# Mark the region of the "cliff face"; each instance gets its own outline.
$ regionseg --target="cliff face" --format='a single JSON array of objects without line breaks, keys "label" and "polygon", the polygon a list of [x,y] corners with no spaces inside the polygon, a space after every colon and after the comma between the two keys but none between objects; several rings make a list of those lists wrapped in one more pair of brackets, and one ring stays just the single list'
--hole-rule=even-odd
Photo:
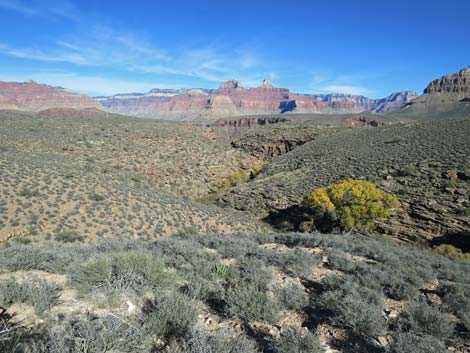
[{"label": "cliff face", "polygon": [[374,109],[372,109],[376,112],[383,112],[387,111],[396,110],[400,108],[418,97],[417,93],[415,92],[406,91],[394,93],[385,98],[381,99],[375,100]]},{"label": "cliff face", "polygon": [[30,111],[39,111],[52,108],[67,108],[80,109],[93,108],[102,110],[103,108],[97,101],[88,96],[74,93],[62,88],[49,86],[44,84],[39,84],[33,81],[29,81],[21,83],[15,82],[0,82],[0,109],[14,109]]},{"label": "cliff face", "polygon": [[422,95],[414,101],[408,106],[401,110],[419,113],[436,113],[450,111],[462,108],[468,108],[468,103],[470,100],[470,66],[457,72],[445,75],[432,81],[425,89]]},{"label": "cliff face", "polygon": [[458,71],[458,72],[442,76],[441,78],[434,80],[424,89],[424,94],[450,94],[461,95],[463,98],[470,97],[470,67]]},{"label": "cliff face", "polygon": [[366,97],[340,94],[318,95],[294,94],[287,89],[274,87],[269,80],[264,80],[260,87],[245,89],[236,79],[221,83],[219,88],[212,90],[195,89],[191,90],[153,90],[146,94],[140,95],[136,94],[118,95],[108,98],[99,98],[100,103],[111,112],[148,117],[176,120],[202,121],[209,122],[226,117],[286,113],[329,113],[333,114],[352,113],[357,113],[365,111],[385,111],[398,108],[407,103],[417,95],[412,92],[400,92],[383,99],[370,99]]}]

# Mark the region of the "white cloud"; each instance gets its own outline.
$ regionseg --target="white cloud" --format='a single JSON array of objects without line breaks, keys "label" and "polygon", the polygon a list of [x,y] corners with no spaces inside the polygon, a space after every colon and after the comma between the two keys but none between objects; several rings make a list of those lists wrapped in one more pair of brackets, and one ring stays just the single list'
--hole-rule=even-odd
[{"label": "white cloud", "polygon": [[66,88],[72,91],[89,94],[93,96],[102,95],[113,95],[117,93],[142,92],[146,92],[156,87],[177,89],[187,85],[185,83],[153,82],[147,82],[116,79],[99,76],[87,75],[79,75],[75,73],[65,72],[44,72],[16,75],[0,74],[0,80],[5,81],[15,81],[19,82],[26,81],[31,79],[40,83],[46,83],[53,86],[58,86]]},{"label": "white cloud", "polygon": [[374,93],[374,91],[369,89],[362,83],[369,78],[367,75],[353,74],[349,75],[345,74],[336,75],[326,71],[318,71],[312,75],[310,85],[310,93],[333,93],[357,95],[368,95]]},{"label": "white cloud", "polygon": [[352,85],[328,85],[324,87],[323,86],[323,90],[333,93],[339,93],[355,95],[366,95],[374,92],[364,87]]},{"label": "white cloud", "polygon": [[72,52],[68,52],[52,51],[46,52],[36,48],[13,48],[6,44],[0,42],[0,54],[2,54],[18,58],[44,62],[66,62],[78,65],[82,65],[87,61],[80,54]]},{"label": "white cloud", "polygon": [[[37,63],[62,63],[74,66],[77,69],[64,69],[75,72],[100,70],[100,74],[106,72],[113,71],[113,78],[119,71],[123,76],[148,74],[147,80],[154,79],[163,83],[176,82],[196,82],[207,87],[207,82],[217,83],[235,78],[247,87],[259,86],[264,78],[275,79],[278,75],[266,68],[266,61],[259,59],[255,51],[245,47],[241,48],[230,48],[212,43],[199,47],[178,47],[171,49],[162,48],[146,38],[145,34],[121,31],[102,25],[91,26],[87,24],[86,30],[65,34],[53,42],[44,44],[39,47],[16,47],[13,43],[0,42],[0,55],[13,57],[31,61]],[[101,85],[97,92],[127,92],[142,87],[140,91],[145,90],[150,87],[144,84],[140,86],[135,82],[130,82],[131,87],[122,90],[116,86],[106,89]],[[74,81],[66,80],[64,86],[76,89],[77,85]],[[80,91],[90,91],[84,87],[80,87]],[[50,82],[49,78],[45,78],[44,82]],[[154,83],[153,87],[162,87]],[[0,7],[4,1],[0,0]],[[98,80],[102,84],[106,81]]]}]

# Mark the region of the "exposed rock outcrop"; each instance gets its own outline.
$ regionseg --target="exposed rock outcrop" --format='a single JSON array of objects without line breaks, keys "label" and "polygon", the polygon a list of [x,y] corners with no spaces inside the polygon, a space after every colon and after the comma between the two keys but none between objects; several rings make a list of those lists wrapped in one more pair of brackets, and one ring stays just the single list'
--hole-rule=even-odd
[{"label": "exposed rock outcrop", "polygon": [[371,120],[366,117],[362,116],[357,116],[359,117],[355,117],[348,119],[346,119],[343,123],[343,125],[350,127],[376,127],[388,125],[392,124],[390,122],[386,122],[380,121],[373,119]]},{"label": "exposed rock outcrop", "polygon": [[231,127],[236,128],[251,127],[261,125],[272,124],[289,121],[286,117],[279,116],[281,117],[275,117],[271,116],[269,117],[257,116],[255,117],[244,117],[233,119],[223,119],[216,122],[213,126],[218,127]]},{"label": "exposed rock outcrop", "polygon": [[29,111],[39,111],[52,108],[64,108],[81,109],[92,108],[102,110],[104,109],[97,101],[86,95],[81,94],[77,94],[60,87],[54,87],[44,84],[39,84],[33,81],[29,81],[21,83],[17,82],[0,82],[0,109],[15,109]]},{"label": "exposed rock outcrop", "polygon": [[470,100],[470,66],[457,72],[445,75],[431,82],[425,89],[422,95],[413,101],[401,110],[407,113],[436,113],[457,110],[469,106],[465,104],[467,100]]},{"label": "exposed rock outcrop", "polygon": [[417,96],[412,92],[400,92],[382,99],[371,99],[366,97],[341,94],[314,95],[296,94],[285,88],[274,87],[270,81],[265,79],[261,86],[248,89],[244,88],[237,80],[224,81],[217,89],[211,90],[194,89],[190,90],[161,90],[155,89],[146,94],[121,94],[107,98],[101,97],[97,98],[104,107],[112,112],[139,116],[178,120],[212,122],[224,117],[289,113],[314,113],[335,114],[358,113],[365,111],[386,111],[399,108]]}]

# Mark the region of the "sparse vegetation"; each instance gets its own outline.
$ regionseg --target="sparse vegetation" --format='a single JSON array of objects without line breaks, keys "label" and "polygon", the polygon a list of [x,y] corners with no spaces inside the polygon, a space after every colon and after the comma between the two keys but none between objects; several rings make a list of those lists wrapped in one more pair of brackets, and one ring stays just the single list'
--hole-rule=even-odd
[{"label": "sparse vegetation", "polygon": [[[24,116],[21,120],[0,112],[2,135],[0,142],[0,351],[19,353],[100,353],[104,352],[235,353],[273,352],[278,353],[322,352],[326,351],[394,353],[467,352],[470,327],[470,265],[464,250],[445,244],[421,251],[411,246],[427,232],[427,243],[434,234],[459,236],[468,230],[469,151],[467,122],[457,121],[395,125],[366,129],[355,129],[304,122],[253,129],[230,147],[215,143],[208,127],[114,116],[74,119]],[[401,246],[382,234],[394,234],[411,245]],[[270,212],[275,230],[259,220]],[[376,238],[361,236],[358,232],[381,236]],[[300,230],[304,233],[288,233],[282,229]]]},{"label": "sparse vegetation", "polygon": [[[338,337],[322,336],[323,341],[332,348],[338,349],[352,338],[366,352],[370,341],[381,335],[391,335],[390,351],[410,351],[413,344],[424,352],[428,342],[436,342],[432,347],[445,349],[450,341],[456,346],[465,341],[466,331],[458,328],[468,326],[468,300],[469,264],[430,253],[356,235],[293,234],[257,234],[215,235],[199,234],[155,240],[99,240],[95,242],[59,242],[52,240],[39,243],[15,244],[0,249],[0,269],[18,276],[40,275],[37,283],[24,276],[14,280],[14,287],[2,285],[2,305],[14,309],[13,302],[32,303],[40,309],[35,312],[43,317],[44,325],[37,326],[34,320],[29,323],[31,331],[20,331],[22,335],[8,338],[11,345],[17,337],[20,349],[31,346],[42,347],[39,352],[75,352],[80,342],[88,342],[91,353],[101,353],[104,346],[117,352],[148,352],[167,346],[171,352],[197,352],[199,345],[243,353],[268,349],[278,352],[323,352],[323,347],[317,343],[325,325],[346,333]],[[47,283],[51,284],[53,291],[42,291],[41,298],[12,294],[19,284]],[[443,284],[432,292],[442,300],[442,304],[430,304],[422,298],[424,286],[437,281]],[[242,332],[223,331],[229,322],[237,322],[250,329]],[[403,309],[393,318],[389,300]],[[314,314],[318,330],[300,327],[310,322]],[[403,281],[409,285],[402,296],[398,288]],[[293,317],[303,318],[286,326],[285,321]],[[449,321],[450,315],[455,315],[455,326]],[[59,327],[55,324],[58,317],[63,317]],[[52,274],[59,285],[49,279]],[[305,270],[291,270],[297,266]]]}]

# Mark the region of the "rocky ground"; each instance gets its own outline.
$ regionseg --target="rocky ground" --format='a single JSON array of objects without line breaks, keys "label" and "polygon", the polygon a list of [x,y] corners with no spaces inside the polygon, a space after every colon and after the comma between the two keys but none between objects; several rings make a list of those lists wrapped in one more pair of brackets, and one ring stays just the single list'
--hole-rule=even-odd
[{"label": "rocky ground", "polygon": [[96,353],[105,351],[122,352],[184,352],[195,353],[199,351],[248,353],[263,352],[339,352],[414,353],[418,352],[459,353],[469,352],[470,269],[468,264],[379,240],[353,235],[286,234],[239,234],[233,235],[214,235],[180,236],[154,241],[105,240],[89,243],[66,243],[52,240],[41,243],[16,244],[0,249],[0,306],[4,308],[0,314],[0,351],[5,352],[71,353],[80,352]]}]

